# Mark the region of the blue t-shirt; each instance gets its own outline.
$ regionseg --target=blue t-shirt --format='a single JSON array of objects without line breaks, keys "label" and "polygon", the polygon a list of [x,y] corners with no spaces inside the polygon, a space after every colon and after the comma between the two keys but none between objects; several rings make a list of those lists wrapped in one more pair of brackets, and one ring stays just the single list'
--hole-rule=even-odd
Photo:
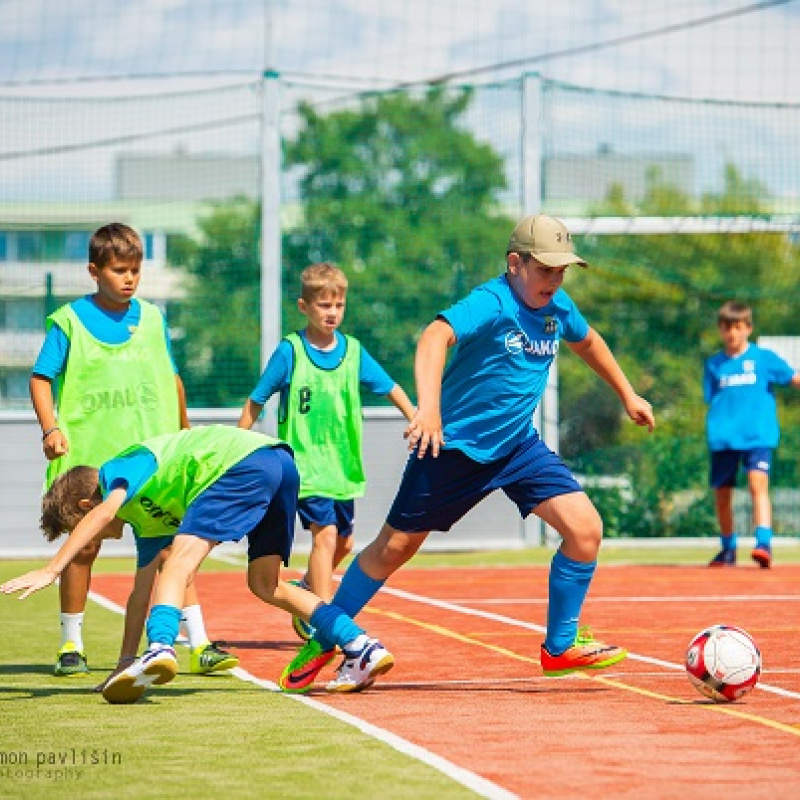
[{"label": "blue t-shirt", "polygon": [[[99,481],[102,495],[104,499],[113,489],[122,487],[126,489],[126,504],[157,470],[157,460],[151,451],[143,447],[132,450],[123,456],[114,458],[104,463],[99,470]],[[145,567],[166,547],[170,546],[174,539],[174,535],[154,537],[141,537],[134,528],[134,534],[137,551],[137,568]]]},{"label": "blue t-shirt", "polygon": [[[284,405],[294,367],[294,352],[290,342],[282,340],[271,356],[250,398],[253,402],[263,406],[275,392],[281,392],[281,408]],[[386,395],[395,387],[395,382],[368,352],[362,345],[359,378],[361,386],[378,395]],[[336,341],[332,350],[322,351],[312,346],[307,340],[305,331],[299,331],[298,334],[312,363],[321,369],[332,370],[340,365],[346,354],[346,339],[340,332],[335,332]]]},{"label": "blue t-shirt", "polygon": [[475,288],[466,298],[439,315],[453,328],[457,343],[443,377],[441,405],[445,447],[461,450],[471,458],[482,463],[493,461],[507,454],[532,434],[534,411],[545,389],[550,366],[557,353],[560,339],[575,343],[583,340],[589,332],[589,326],[567,293],[560,288],[548,305],[538,309],[529,308],[516,295],[504,275]]},{"label": "blue t-shirt", "polygon": [[706,360],[703,381],[705,402],[709,404],[706,427],[709,450],[748,450],[756,448],[775,448],[779,442],[780,434],[773,386],[790,385],[795,372],[789,364],[772,351],[750,344],[745,352],[738,356],[732,357],[721,351]]},{"label": "blue t-shirt", "polygon": [[[133,299],[125,311],[119,312],[106,310],[97,305],[92,294],[71,302],[71,306],[80,321],[94,338],[106,344],[123,344],[130,339],[132,332],[139,324],[141,317],[141,307],[137,299]],[[69,354],[70,342],[63,330],[54,324],[49,329],[32,371],[33,374],[53,380],[64,372]],[[172,355],[166,320],[164,318],[165,337],[169,356],[176,374],[177,370]]]}]

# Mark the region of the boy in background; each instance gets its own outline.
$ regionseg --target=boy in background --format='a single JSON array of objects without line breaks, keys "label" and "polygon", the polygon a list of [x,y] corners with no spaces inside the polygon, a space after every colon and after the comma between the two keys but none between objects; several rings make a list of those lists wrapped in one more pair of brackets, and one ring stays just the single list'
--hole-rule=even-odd
[{"label": "boy in background", "polygon": [[720,308],[717,322],[724,349],[707,359],[704,366],[703,389],[708,408],[706,431],[710,457],[710,483],[714,491],[716,513],[720,530],[721,551],[709,562],[711,567],[736,566],[737,535],[734,530],[733,493],[740,463],[746,471],[752,508],[755,542],[751,557],[763,569],[772,565],[772,511],[769,493],[769,476],[773,451],[779,443],[780,434],[774,390],[775,385],[800,388],[800,374],[775,353],[748,342],[753,330],[752,309],[744,303],[728,301]]},{"label": "boy in background", "polygon": [[[157,306],[134,297],[140,281],[143,250],[140,236],[126,224],[112,223],[99,228],[90,239],[88,272],[97,285],[96,292],[64,305],[48,317],[46,337],[32,372],[29,392],[42,432],[43,451],[47,460],[46,489],[69,468],[77,464],[96,466],[140,439],[189,427],[183,386],[172,357],[166,321]],[[62,677],[89,673],[83,642],[82,629],[92,570],[102,542],[92,541],[65,568],[59,585],[61,641],[53,674]],[[209,643],[193,585],[187,592],[185,619],[191,650],[191,671],[201,673],[237,666],[238,660]]]},{"label": "boy in background", "polygon": [[[568,265],[588,266],[573,250],[570,233],[560,220],[540,214],[522,219],[512,233],[506,252],[506,273],[474,289],[465,299],[441,313],[424,331],[417,346],[415,366],[419,407],[405,432],[412,454],[386,522],[377,537],[351,563],[332,601],[354,618],[394,572],[413,557],[432,530],[446,531],[492,491],[500,489],[516,504],[523,518],[533,512],[560,533],[562,541],[550,567],[546,637],[539,653],[545,676],[609,667],[627,657],[623,648],[595,640],[586,627],[579,627],[579,617],[595,571],[602,537],[602,519],[562,460],[543,443],[533,426],[533,413],[545,389],[548,373],[562,339],[617,395],[630,419],[652,431],[655,423],[650,404],[635,392],[604,340],[589,325],[561,286]],[[319,671],[331,660],[333,644],[318,631],[284,670],[280,686],[310,687]],[[362,666],[346,659],[326,690],[340,693],[363,683]],[[447,350],[456,348],[445,371]]]},{"label": "boy in background", "polygon": [[[82,548],[96,539],[120,536],[125,521],[133,527],[140,557],[170,545],[147,620],[148,649],[138,658],[123,658],[102,688],[104,699],[113,704],[135,703],[151,684],[164,684],[176,677],[178,666],[174,650],[185,592],[208,553],[221,542],[248,539],[248,587],[260,599],[312,623],[348,657],[363,665],[364,687],[393,666],[393,657],[377,640],[371,639],[345,613],[303,589],[280,581],[281,564],[287,565],[292,546],[299,477],[290,452],[280,440],[225,425],[209,425],[154,437],[132,446],[98,468],[76,466],[58,478],[43,499],[42,525],[52,538],[67,530],[71,535],[45,568],[29,572],[0,586],[2,593],[22,592],[20,599],[51,584]],[[128,604],[122,653],[136,652],[156,568],[144,566],[137,570],[135,586]]]},{"label": "boy in background", "polygon": [[[332,572],[352,550],[354,499],[364,494],[365,480],[362,457],[362,417],[360,390],[362,386],[378,395],[385,395],[410,421],[415,410],[404,390],[392,379],[355,338],[338,332],[345,312],[348,283],[345,274],[331,263],[318,263],[308,267],[301,274],[301,296],[298,300],[298,310],[309,320],[305,329],[284,338],[273,353],[256,387],[244,405],[238,424],[240,428],[251,429],[271,394],[281,392],[277,434],[293,448],[301,481],[297,511],[304,527],[312,533],[312,545],[306,575],[299,583],[327,602],[332,596]],[[313,632],[301,619],[294,617],[293,624],[300,638],[308,639]]]}]

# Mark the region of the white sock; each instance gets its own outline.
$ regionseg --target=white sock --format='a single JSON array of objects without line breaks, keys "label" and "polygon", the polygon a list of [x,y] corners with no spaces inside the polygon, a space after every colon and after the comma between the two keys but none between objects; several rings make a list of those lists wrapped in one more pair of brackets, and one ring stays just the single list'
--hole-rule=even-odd
[{"label": "white sock", "polygon": [[201,606],[198,604],[183,608],[181,622],[185,627],[190,649],[194,649],[210,642],[206,632]]},{"label": "white sock", "polygon": [[360,652],[366,645],[370,638],[365,634],[361,634],[351,641],[345,644],[345,648],[348,652],[353,653]]},{"label": "white sock", "polygon": [[82,626],[84,613],[71,613],[60,613],[61,639],[60,648],[64,646],[67,642],[73,642],[78,651],[83,652]]}]

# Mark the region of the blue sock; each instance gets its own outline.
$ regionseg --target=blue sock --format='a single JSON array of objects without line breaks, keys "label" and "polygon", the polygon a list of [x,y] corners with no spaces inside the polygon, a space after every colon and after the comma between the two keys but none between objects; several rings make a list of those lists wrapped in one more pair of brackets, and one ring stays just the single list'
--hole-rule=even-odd
[{"label": "blue sock", "polygon": [[157,643],[172,646],[178,636],[180,620],[182,613],[181,609],[168,605],[153,605],[147,620],[146,631],[149,644]]},{"label": "blue sock", "polygon": [[755,530],[755,537],[756,547],[761,547],[770,550],[771,546],[771,541],[773,532],[771,528],[759,526]]},{"label": "blue sock", "polygon": [[332,604],[320,603],[310,617],[310,623],[315,629],[315,638],[325,650],[332,649],[333,645],[337,645],[344,650],[344,645],[352,641],[365,632],[353,620],[338,607]]},{"label": "blue sock", "polygon": [[736,532],[728,536],[721,534],[720,539],[722,549],[726,551],[733,550],[734,552],[737,548],[737,537]]},{"label": "blue sock", "polygon": [[[361,610],[374,596],[386,581],[373,579],[365,574],[360,566],[358,558],[355,558],[351,563],[345,574],[331,603],[351,618],[355,618]],[[312,619],[311,623],[317,630],[314,637],[325,649],[329,649],[335,644],[339,644],[319,629]]]},{"label": "blue sock", "polygon": [[547,619],[547,633],[544,646],[551,655],[559,655],[574,644],[577,634],[580,612],[593,577],[597,562],[584,563],[575,561],[565,556],[558,550],[552,559],[549,577],[549,597]]}]

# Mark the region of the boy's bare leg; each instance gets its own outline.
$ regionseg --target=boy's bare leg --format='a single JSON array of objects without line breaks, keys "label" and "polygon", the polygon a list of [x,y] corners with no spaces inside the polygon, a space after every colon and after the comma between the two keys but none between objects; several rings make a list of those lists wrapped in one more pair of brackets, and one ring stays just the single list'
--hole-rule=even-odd
[{"label": "boy's bare leg", "polygon": [[89,673],[82,636],[82,624],[90,586],[92,566],[100,550],[101,542],[95,542],[82,549],[76,557],[61,574],[59,584],[61,639],[54,674],[59,677],[66,677]]},{"label": "boy's bare leg", "polygon": [[714,489],[716,514],[719,526],[721,536],[732,536],[734,531],[733,508],[733,487],[726,486]]},{"label": "boy's bare leg", "polygon": [[420,532],[408,533],[396,530],[386,522],[377,537],[358,555],[359,566],[364,573],[371,578],[383,581],[387,579],[398,569],[415,555],[426,539],[429,532]]},{"label": "boy's bare leg", "polygon": [[712,567],[736,566],[736,542],[733,511],[733,487],[723,486],[714,489],[715,509],[720,533],[721,549],[708,564]]},{"label": "boy's bare leg", "polygon": [[332,576],[337,546],[338,532],[335,525],[320,526],[316,524],[311,524],[312,545],[306,578],[311,591],[323,600],[329,602],[333,594],[332,585]]},{"label": "boy's bare leg", "polygon": [[770,568],[772,561],[771,541],[772,537],[772,508],[769,493],[769,478],[768,473],[758,470],[749,470],[748,475],[748,485],[752,503],[753,523],[756,542],[750,557],[762,568]]}]

